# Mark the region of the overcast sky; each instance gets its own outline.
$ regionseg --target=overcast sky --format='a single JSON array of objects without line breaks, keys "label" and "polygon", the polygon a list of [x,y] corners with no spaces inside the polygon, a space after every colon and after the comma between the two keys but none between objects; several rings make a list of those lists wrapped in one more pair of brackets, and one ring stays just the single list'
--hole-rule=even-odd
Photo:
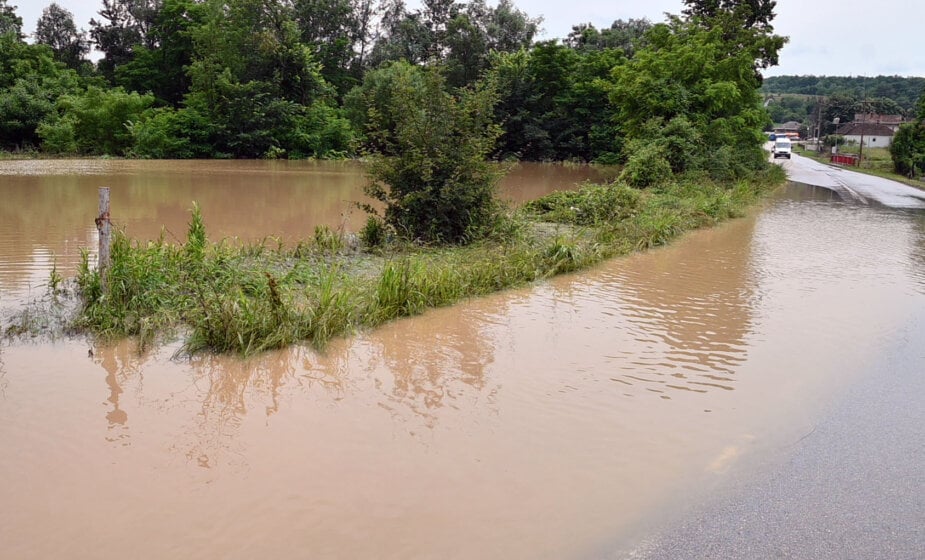
[{"label": "overcast sky", "polygon": [[[896,75],[925,77],[925,0],[778,0],[774,24],[776,33],[790,37],[790,41],[781,53],[779,66],[769,69],[765,75],[794,74],[798,75],[863,76]],[[654,22],[663,22],[665,12],[679,14],[683,6],[682,0],[514,0],[515,5],[533,17],[543,16],[543,39],[563,38],[574,24],[590,22],[599,28],[608,27],[615,19],[646,18]],[[58,0],[58,4],[73,13],[78,27],[89,28],[89,21],[102,6],[102,0]],[[36,20],[50,0],[7,0],[8,5],[19,6],[17,11],[24,21],[24,32],[34,32]],[[417,0],[405,0],[411,8],[421,5]]]}]

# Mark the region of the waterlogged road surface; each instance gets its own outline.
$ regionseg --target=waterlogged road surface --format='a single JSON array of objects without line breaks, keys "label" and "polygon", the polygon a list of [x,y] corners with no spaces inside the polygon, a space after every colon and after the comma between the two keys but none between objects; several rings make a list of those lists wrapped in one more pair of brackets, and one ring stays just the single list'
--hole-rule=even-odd
[{"label": "waterlogged road surface", "polygon": [[876,202],[891,208],[925,209],[925,191],[892,180],[853,171],[843,167],[827,165],[794,153],[791,160],[780,160],[790,179],[795,182],[832,189],[838,192],[847,199],[862,203]]},{"label": "waterlogged road surface", "polygon": [[[663,528],[634,547],[607,556],[640,560],[670,560],[684,558],[708,558],[714,560],[765,559],[872,559],[917,560],[925,557],[925,316],[920,312],[912,315],[909,322],[882,341],[883,349],[864,368],[864,375],[826,408],[819,421],[800,439],[777,453],[777,458],[765,465],[739,471],[724,491],[703,502],[695,513]],[[925,193],[906,185],[824,165],[796,155],[784,165],[791,179],[806,184],[814,184],[839,193],[855,205],[874,201],[884,206],[906,209],[925,207]],[[910,214],[919,223],[925,221],[921,212]],[[871,297],[867,303],[875,307],[882,302]],[[858,207],[858,213],[874,212]],[[846,337],[845,345],[856,343]]]}]

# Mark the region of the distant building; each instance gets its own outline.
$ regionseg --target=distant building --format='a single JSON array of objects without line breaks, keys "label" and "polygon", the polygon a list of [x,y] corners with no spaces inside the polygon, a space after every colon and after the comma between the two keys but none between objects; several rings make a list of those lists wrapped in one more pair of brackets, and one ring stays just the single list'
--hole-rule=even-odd
[{"label": "distant building", "polygon": [[899,126],[906,122],[904,118],[900,115],[887,115],[872,113],[856,113],[853,123],[875,124],[879,124],[887,126],[895,132],[898,130]]},{"label": "distant building", "polygon": [[805,127],[802,123],[795,121],[790,121],[774,127],[774,133],[778,135],[785,135],[794,139],[799,139],[801,129]]},{"label": "distant building", "polygon": [[864,147],[875,147],[886,148],[890,146],[895,130],[885,124],[861,122],[853,122],[842,125],[837,129],[836,134],[842,136],[849,143],[853,142],[860,144]]}]

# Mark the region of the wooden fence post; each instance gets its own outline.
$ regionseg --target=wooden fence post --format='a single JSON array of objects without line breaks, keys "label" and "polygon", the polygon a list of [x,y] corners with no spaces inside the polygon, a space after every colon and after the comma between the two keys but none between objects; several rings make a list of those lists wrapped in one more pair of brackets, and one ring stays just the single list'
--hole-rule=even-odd
[{"label": "wooden fence post", "polygon": [[104,292],[107,290],[107,278],[110,265],[111,230],[110,213],[110,188],[106,187],[99,187],[99,215],[95,221],[99,234],[99,251],[98,270],[100,274],[101,282],[101,286]]}]

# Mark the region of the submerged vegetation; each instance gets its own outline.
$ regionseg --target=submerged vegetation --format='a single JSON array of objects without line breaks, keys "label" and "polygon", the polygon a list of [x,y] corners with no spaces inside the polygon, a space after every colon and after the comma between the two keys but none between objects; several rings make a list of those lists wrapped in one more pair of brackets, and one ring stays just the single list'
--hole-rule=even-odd
[{"label": "submerged vegetation", "polygon": [[187,240],[184,244],[133,241],[120,232],[114,235],[108,290],[101,290],[100,275],[85,258],[76,283],[85,303],[73,326],[106,337],[137,336],[143,347],[182,332],[185,352],[210,351],[249,354],[304,341],[320,346],[334,337],[445,305],[593,265],[604,259],[667,243],[684,232],[738,216],[770,188],[782,181],[782,171],[774,166],[758,177],[724,186],[701,176],[686,176],[649,190],[639,190],[620,182],[603,185],[586,185],[580,191],[552,194],[506,214],[498,223],[501,233],[464,246],[435,247],[412,244],[396,238],[371,247],[321,227],[312,239],[292,246],[244,245],[208,241],[199,209],[193,208]]}]

